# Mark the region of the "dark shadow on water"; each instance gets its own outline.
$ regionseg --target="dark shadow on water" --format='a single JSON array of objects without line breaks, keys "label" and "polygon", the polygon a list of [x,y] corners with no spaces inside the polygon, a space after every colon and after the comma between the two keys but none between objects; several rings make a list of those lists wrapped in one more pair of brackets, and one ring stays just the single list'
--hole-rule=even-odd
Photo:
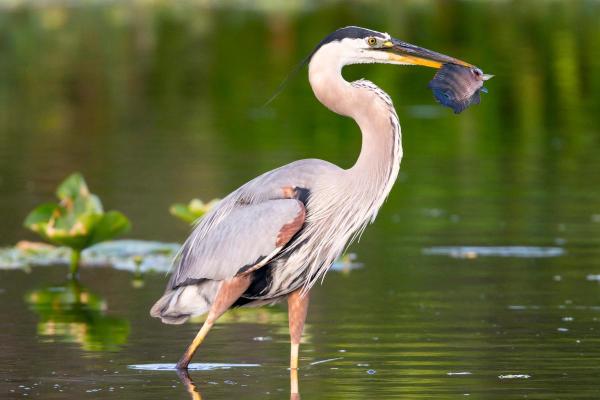
[{"label": "dark shadow on water", "polygon": [[74,279],[62,285],[53,285],[28,292],[25,296],[25,300],[31,310],[38,316],[37,333],[45,340],[80,344],[85,351],[118,351],[122,345],[126,344],[130,331],[130,324],[127,319],[105,315],[108,307],[105,299],[91,292]]}]

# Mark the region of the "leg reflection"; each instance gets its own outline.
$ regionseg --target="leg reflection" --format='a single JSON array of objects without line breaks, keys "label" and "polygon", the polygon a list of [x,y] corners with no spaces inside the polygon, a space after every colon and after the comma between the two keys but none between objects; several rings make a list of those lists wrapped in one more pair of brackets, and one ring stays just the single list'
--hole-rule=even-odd
[{"label": "leg reflection", "polygon": [[[187,369],[177,369],[176,372],[179,378],[186,389],[186,390],[190,395],[191,400],[202,400],[202,397],[196,386],[192,380]],[[299,391],[298,369],[294,368],[290,370],[290,400],[299,400],[301,399]]]},{"label": "leg reflection", "polygon": [[202,400],[202,397],[196,386],[192,380],[189,374],[187,369],[177,369],[177,373],[183,385],[184,385],[192,400]]},{"label": "leg reflection", "polygon": [[290,371],[290,400],[300,400],[299,386],[298,379],[298,369],[296,368],[291,368]]}]

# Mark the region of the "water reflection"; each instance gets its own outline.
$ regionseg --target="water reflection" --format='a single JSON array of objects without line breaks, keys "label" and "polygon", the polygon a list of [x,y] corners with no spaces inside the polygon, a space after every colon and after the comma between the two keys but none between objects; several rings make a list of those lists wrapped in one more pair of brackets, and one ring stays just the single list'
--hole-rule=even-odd
[{"label": "water reflection", "polygon": [[[189,370],[177,370],[177,374],[180,380],[189,394],[191,400],[201,400],[202,398],[201,394],[197,386],[193,381],[188,371]],[[290,400],[300,400],[299,386],[298,373],[298,369],[290,369]]]},{"label": "water reflection", "polygon": [[201,400],[202,398],[200,393],[196,386],[192,380],[187,370],[177,370],[177,374],[179,377],[183,385],[184,385],[192,400]]},{"label": "water reflection", "polygon": [[126,344],[130,331],[129,321],[123,318],[106,315],[107,303],[103,298],[91,292],[77,281],[73,280],[59,286],[54,285],[31,291],[25,295],[25,300],[33,312],[38,315],[37,333],[48,341],[56,341],[80,344],[85,351],[114,351]]},{"label": "water reflection", "polygon": [[298,374],[298,370],[294,368],[295,369],[290,369],[290,400],[299,400],[300,398],[299,385]]}]

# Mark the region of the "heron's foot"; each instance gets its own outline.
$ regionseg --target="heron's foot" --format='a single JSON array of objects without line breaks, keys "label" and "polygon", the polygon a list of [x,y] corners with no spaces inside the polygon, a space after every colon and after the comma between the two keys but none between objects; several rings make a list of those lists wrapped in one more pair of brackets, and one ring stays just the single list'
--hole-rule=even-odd
[{"label": "heron's foot", "polygon": [[187,371],[188,369],[188,364],[186,363],[182,363],[178,362],[176,365],[176,369],[179,371]]},{"label": "heron's foot", "polygon": [[187,371],[188,369],[189,363],[191,362],[191,358],[186,352],[177,363],[176,365],[176,369],[179,371]]}]

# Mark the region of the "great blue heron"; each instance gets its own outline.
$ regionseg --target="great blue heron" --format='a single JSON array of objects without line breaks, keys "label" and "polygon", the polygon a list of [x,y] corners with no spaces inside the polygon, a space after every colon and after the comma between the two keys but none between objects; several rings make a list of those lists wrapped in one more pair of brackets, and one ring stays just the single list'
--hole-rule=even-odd
[{"label": "great blue heron", "polygon": [[341,75],[342,68],[349,64],[376,63],[407,65],[421,65],[436,68],[448,63],[469,67],[474,67],[463,61],[394,39],[388,34],[358,27],[345,27],[334,32],[320,42],[309,58],[309,81],[317,99],[335,113],[353,118],[362,131],[362,147],[357,161],[350,169],[343,169],[326,161],[315,159],[300,160],[263,174],[240,187],[222,200],[200,220],[180,251],[165,293],[151,309],[151,315],[171,324],[181,324],[193,315],[208,314],[202,327],[177,364],[178,369],[186,369],[195,352],[217,319],[230,307],[264,305],[287,299],[291,342],[290,369],[297,369],[299,345],[307,312],[310,288],[325,275],[332,263],[375,217],[397,177],[402,156],[400,125],[390,97],[379,87],[367,80],[348,82]]}]

